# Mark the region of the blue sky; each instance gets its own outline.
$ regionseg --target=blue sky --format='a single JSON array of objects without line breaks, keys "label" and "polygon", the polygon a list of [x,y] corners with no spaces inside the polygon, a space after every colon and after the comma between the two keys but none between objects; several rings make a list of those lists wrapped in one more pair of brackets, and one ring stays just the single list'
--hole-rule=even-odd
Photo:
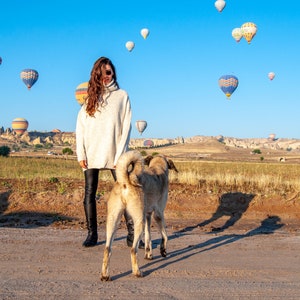
[{"label": "blue sky", "polygon": [[[172,0],[134,1],[79,1],[75,0],[27,1],[11,0],[1,4],[0,33],[0,55],[3,61],[0,67],[0,127],[9,128],[13,119],[19,117],[26,118],[29,123],[28,131],[50,131],[55,128],[65,131],[75,131],[77,113],[80,108],[74,96],[76,85],[88,80],[93,63],[101,56],[109,56],[115,65],[120,86],[129,93],[133,113],[132,126],[132,139],[140,136],[134,125],[136,120],[147,120],[148,126],[141,137],[160,138],[190,137],[196,135],[215,136],[219,135],[243,138],[262,138],[274,132],[278,138],[300,138],[300,91],[298,82],[300,45],[298,40],[300,24],[300,1],[293,1],[227,0],[225,8],[221,14],[214,6],[214,0],[196,0],[176,1]],[[246,22],[254,22],[259,30],[249,46],[244,38],[238,44],[231,36],[232,29]],[[225,74],[238,76],[239,85],[229,101],[218,86],[218,78]],[[39,71],[39,79],[29,92],[20,78],[20,72],[28,67]],[[130,53],[124,46],[129,39],[135,42],[135,47]],[[151,32],[145,41],[139,31],[146,26]],[[266,75],[272,71],[276,73],[275,79],[271,82]]]}]

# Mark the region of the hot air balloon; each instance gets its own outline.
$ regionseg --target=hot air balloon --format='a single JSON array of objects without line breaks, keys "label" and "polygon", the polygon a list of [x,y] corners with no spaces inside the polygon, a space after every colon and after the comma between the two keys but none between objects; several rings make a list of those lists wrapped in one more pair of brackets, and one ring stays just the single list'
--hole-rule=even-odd
[{"label": "hot air balloon", "polygon": [[268,74],[268,78],[271,80],[273,80],[275,77],[275,73],[273,72],[269,72]]},{"label": "hot air balloon", "polygon": [[251,42],[251,41],[256,34],[257,30],[257,26],[253,23],[249,22],[245,23],[241,26],[242,33],[244,38],[247,40],[248,44],[252,43]]},{"label": "hot air balloon", "polygon": [[0,57],[0,66],[2,63],[2,57]]},{"label": "hot air balloon", "polygon": [[22,118],[15,118],[12,122],[12,128],[15,133],[16,131],[16,134],[21,135],[27,130],[28,126],[28,121],[26,119]]},{"label": "hot air balloon", "polygon": [[226,2],[223,0],[217,0],[215,3],[215,5],[216,9],[220,12],[222,12],[226,5]]},{"label": "hot air balloon", "polygon": [[32,86],[33,86],[38,79],[39,75],[37,71],[32,69],[25,69],[21,72],[20,76],[25,85],[26,85],[29,91]]},{"label": "hot air balloon", "polygon": [[150,147],[154,146],[154,142],[151,140],[145,140],[143,143],[144,146],[146,147]]},{"label": "hot air balloon", "polygon": [[141,33],[142,36],[145,40],[147,38],[149,34],[149,30],[147,28],[143,28],[140,33]]},{"label": "hot air balloon", "polygon": [[271,133],[270,135],[269,133],[269,140],[270,140],[274,141],[276,136],[276,134],[275,133]]},{"label": "hot air balloon", "polygon": [[85,102],[87,96],[88,82],[84,82],[80,84],[76,87],[75,93],[75,97],[77,101],[80,105],[83,105]]},{"label": "hot air balloon", "polygon": [[128,51],[131,52],[135,46],[134,42],[130,41],[127,41],[125,45]]},{"label": "hot air balloon", "polygon": [[234,28],[232,31],[232,37],[238,42],[240,41],[243,36],[241,28]]},{"label": "hot air balloon", "polygon": [[221,89],[229,100],[231,95],[236,89],[238,86],[238,79],[236,76],[232,75],[224,75],[220,77],[218,82]]},{"label": "hot air balloon", "polygon": [[139,132],[141,136],[144,130],[145,130],[147,126],[147,122],[143,120],[137,120],[135,124],[138,131],[139,131]]}]

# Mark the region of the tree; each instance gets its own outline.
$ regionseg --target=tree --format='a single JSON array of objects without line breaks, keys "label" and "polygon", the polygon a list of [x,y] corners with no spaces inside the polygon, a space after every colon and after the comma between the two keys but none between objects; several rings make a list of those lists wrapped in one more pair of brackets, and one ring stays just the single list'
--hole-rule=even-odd
[{"label": "tree", "polygon": [[1,146],[0,149],[0,156],[8,157],[10,153],[11,149],[7,146]]}]

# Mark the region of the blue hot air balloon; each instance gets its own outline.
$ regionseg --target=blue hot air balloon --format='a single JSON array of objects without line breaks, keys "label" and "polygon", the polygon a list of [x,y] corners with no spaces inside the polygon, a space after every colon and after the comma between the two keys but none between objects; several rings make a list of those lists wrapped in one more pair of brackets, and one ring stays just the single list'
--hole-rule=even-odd
[{"label": "blue hot air balloon", "polygon": [[32,69],[25,69],[21,72],[20,76],[22,80],[29,90],[35,83],[38,79],[39,75],[37,71]]},{"label": "blue hot air balloon", "polygon": [[239,82],[237,77],[233,75],[224,75],[220,77],[218,82],[221,89],[229,100],[230,98],[230,97],[234,91],[235,91],[238,86],[238,84]]}]

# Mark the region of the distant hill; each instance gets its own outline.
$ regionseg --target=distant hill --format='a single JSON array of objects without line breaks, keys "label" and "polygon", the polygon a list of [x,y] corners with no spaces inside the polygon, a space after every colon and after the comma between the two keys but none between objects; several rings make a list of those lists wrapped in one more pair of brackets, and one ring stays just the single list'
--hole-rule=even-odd
[{"label": "distant hill", "polygon": [[[244,149],[255,149],[257,148],[262,149],[279,150],[300,152],[300,139],[289,139],[281,138],[277,139],[265,138],[247,138],[243,139],[239,138],[219,136],[205,136],[198,135],[186,138],[180,137],[172,139],[164,138],[146,138],[130,139],[130,148],[149,148],[150,146],[156,148],[174,145],[201,144],[210,145],[216,149],[220,146],[222,150],[225,147]],[[49,132],[35,132],[37,131],[26,132],[19,136],[9,129],[4,132],[0,133],[0,145],[7,145],[20,144],[24,143],[30,145],[42,144],[43,145],[48,143],[57,146],[69,145],[74,148],[76,141],[74,132],[60,132],[57,130]]]}]

